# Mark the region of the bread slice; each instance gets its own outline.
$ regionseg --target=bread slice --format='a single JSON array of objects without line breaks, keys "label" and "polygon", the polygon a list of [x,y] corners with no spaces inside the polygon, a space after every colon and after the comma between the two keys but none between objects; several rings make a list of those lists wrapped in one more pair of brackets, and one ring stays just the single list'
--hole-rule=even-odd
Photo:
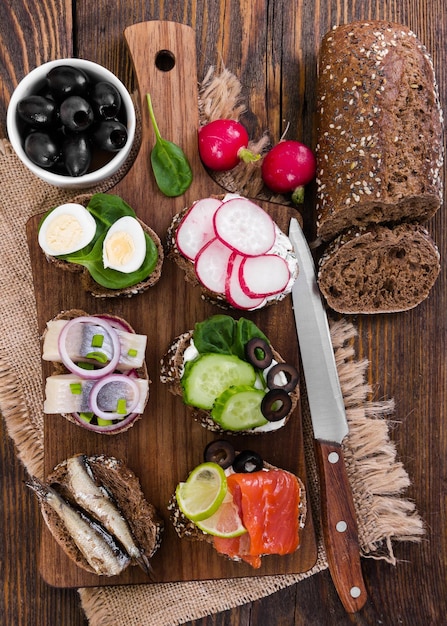
[{"label": "bread slice", "polygon": [[[203,541],[207,543],[213,544],[213,536],[203,531],[184,515],[178,505],[175,493],[173,493],[169,501],[168,508],[170,516],[170,520],[179,538],[194,541]],[[299,521],[299,527],[301,530],[305,526],[307,510],[307,498],[305,486],[301,479],[297,476],[295,476],[299,484],[300,490]],[[263,466],[265,470],[278,469],[273,465],[264,461]],[[218,553],[222,556],[231,560],[229,556]],[[233,559],[238,561],[241,559],[235,558]]]},{"label": "bread slice", "polygon": [[432,61],[426,49],[408,27],[390,22],[368,20],[338,26],[324,36],[320,49],[317,96],[317,236],[327,242],[353,226],[410,221],[424,222],[434,215],[442,202],[443,119]]},{"label": "bread slice", "polygon": [[[63,260],[53,256],[45,254],[46,259],[60,269],[77,274],[79,274],[81,287],[93,296],[99,298],[131,297],[140,294],[147,290],[158,282],[160,278],[164,259],[164,249],[161,241],[156,232],[138,218],[136,218],[143,230],[155,244],[158,254],[157,264],[152,272],[148,277],[136,284],[128,287],[117,289],[110,289],[98,284],[94,281],[87,268],[81,265]],[[91,197],[91,194],[82,194],[73,199],[73,203],[78,203],[87,206]]]},{"label": "bread slice", "polygon": [[[156,508],[145,499],[138,477],[120,460],[114,457],[101,454],[85,456],[96,483],[109,494],[113,502],[122,516],[126,521],[136,545],[147,562],[160,547],[164,523]],[[57,542],[70,559],[83,569],[92,573],[96,573],[78,547],[59,516],[55,511],[45,500],[44,489],[46,485],[51,486],[56,489],[58,493],[78,511],[78,506],[74,501],[67,470],[67,459],[55,467],[42,486],[37,487],[42,514],[46,524]],[[29,486],[36,490],[35,479],[31,479]],[[137,565],[136,560],[132,559],[129,565]]]},{"label": "bread slice", "polygon": [[[54,317],[53,320],[70,320],[77,317],[86,316],[90,314],[80,309],[70,309],[61,312]],[[137,414],[132,421],[124,422],[121,427],[117,427],[112,430],[102,429],[101,434],[114,435],[124,432],[133,426],[138,420],[142,418],[142,414]],[[121,317],[110,314],[104,314],[104,318],[120,323],[132,333],[133,330],[129,323]],[[148,380],[149,388],[151,383],[145,360],[141,367],[135,370],[136,375],[140,378]],[[64,364],[59,362],[52,362],[53,374],[65,374],[69,373]],[[62,417],[75,424],[81,426],[80,422],[75,416],[70,413],[61,413]],[[42,343],[45,339],[46,329],[42,336]]]},{"label": "bread slice", "polygon": [[[181,383],[181,379],[183,371],[184,357],[186,349],[190,346],[191,339],[193,338],[193,330],[189,330],[175,338],[165,355],[161,358],[160,378],[161,382],[167,384],[169,392],[177,396],[183,397],[183,391]],[[231,435],[238,434],[261,434],[262,431],[254,429],[235,432],[224,429],[213,420],[209,411],[194,407],[188,406],[194,419],[204,427],[209,430],[216,433]],[[291,409],[284,419],[283,425],[285,425],[293,413],[300,397],[299,385],[297,385],[293,391],[289,394],[292,401]],[[284,360],[278,352],[272,347],[273,359],[279,363],[284,363]]]},{"label": "bread slice", "polygon": [[438,250],[429,233],[420,225],[404,223],[393,227],[379,226],[363,229],[353,229],[341,235],[329,244],[319,262],[318,284],[330,308],[340,313],[388,313],[408,310],[420,304],[428,295],[440,271],[440,259]]}]

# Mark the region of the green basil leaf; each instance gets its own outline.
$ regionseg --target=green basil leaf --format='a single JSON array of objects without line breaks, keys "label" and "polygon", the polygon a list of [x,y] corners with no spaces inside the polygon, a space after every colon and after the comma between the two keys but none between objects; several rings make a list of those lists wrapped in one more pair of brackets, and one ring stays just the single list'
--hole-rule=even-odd
[{"label": "green basil leaf", "polygon": [[160,133],[155,117],[152,105],[150,94],[146,94],[150,118],[156,137],[156,142],[150,154],[152,168],[157,185],[162,193],[169,197],[175,197],[183,194],[191,185],[193,176],[191,168],[187,158],[182,149],[176,144],[163,138]]}]

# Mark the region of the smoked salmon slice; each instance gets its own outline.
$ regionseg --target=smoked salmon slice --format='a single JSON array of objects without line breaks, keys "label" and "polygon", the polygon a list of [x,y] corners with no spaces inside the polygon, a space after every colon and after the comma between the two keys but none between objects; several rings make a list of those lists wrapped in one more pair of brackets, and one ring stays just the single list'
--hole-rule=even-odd
[{"label": "smoked salmon slice", "polygon": [[272,469],[267,471],[259,471],[251,473],[234,473],[227,477],[228,488],[239,508],[241,519],[248,532],[238,537],[232,538],[214,537],[214,546],[217,551],[232,558],[239,558],[249,563],[257,569],[261,564],[261,556],[269,554],[285,555],[293,552],[299,547],[300,485],[298,480],[292,473],[279,469]]}]

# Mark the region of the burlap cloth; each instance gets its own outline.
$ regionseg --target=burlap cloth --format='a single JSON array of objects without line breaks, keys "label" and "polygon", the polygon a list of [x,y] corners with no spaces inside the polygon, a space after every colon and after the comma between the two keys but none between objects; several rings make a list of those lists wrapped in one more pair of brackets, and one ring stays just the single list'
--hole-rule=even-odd
[{"label": "burlap cloth", "polygon": [[[43,458],[43,425],[40,350],[31,268],[25,230],[27,220],[46,206],[50,207],[74,197],[78,192],[58,190],[39,180],[24,168],[6,139],[0,141],[0,242],[0,291],[2,295],[2,309],[0,319],[0,409],[20,459],[31,474],[42,476]],[[330,324],[350,430],[345,445],[345,454],[358,517],[360,543],[363,555],[395,563],[392,541],[418,541],[424,532],[423,524],[414,505],[402,495],[409,484],[408,475],[398,459],[395,445],[390,441],[388,417],[393,414],[393,400],[375,402],[365,381],[368,362],[356,360],[353,345],[356,329],[349,321],[340,320]],[[305,574],[230,580],[79,589],[82,606],[91,626],[171,626],[228,609],[271,594],[327,567],[319,526],[318,482],[312,449],[309,416],[304,404],[303,411],[310,499],[318,540],[318,560],[313,569]],[[240,99],[240,86],[236,78],[226,70],[216,77],[211,70],[201,85],[199,105],[203,121],[219,117],[237,117],[243,109]],[[253,170],[239,169],[225,181],[229,188],[247,191],[247,185],[257,185]],[[130,166],[138,146],[138,141],[127,163],[114,179],[92,191],[104,191],[116,183]],[[257,148],[267,143],[262,137]],[[248,190],[256,194],[261,187]]]}]

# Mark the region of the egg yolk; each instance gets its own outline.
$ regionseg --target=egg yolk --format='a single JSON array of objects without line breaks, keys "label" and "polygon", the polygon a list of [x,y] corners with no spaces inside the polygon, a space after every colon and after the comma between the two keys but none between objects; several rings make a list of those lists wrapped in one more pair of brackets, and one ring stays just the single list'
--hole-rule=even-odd
[{"label": "egg yolk", "polygon": [[46,234],[46,240],[48,244],[56,255],[58,251],[61,255],[62,254],[69,249],[75,248],[82,237],[84,232],[81,224],[75,216],[68,214],[61,214],[53,219],[48,226]]},{"label": "egg yolk", "polygon": [[119,266],[124,266],[131,260],[135,253],[135,248],[133,238],[126,232],[116,232],[109,237],[106,243],[105,248],[106,256],[110,265]]}]

